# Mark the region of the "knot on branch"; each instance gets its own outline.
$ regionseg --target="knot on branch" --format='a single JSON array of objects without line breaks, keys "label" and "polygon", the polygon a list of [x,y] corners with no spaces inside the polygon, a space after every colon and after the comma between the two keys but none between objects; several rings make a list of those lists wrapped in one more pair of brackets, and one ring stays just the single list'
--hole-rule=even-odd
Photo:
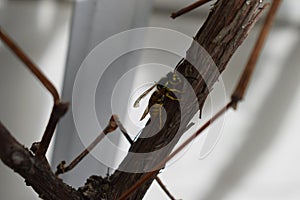
[{"label": "knot on branch", "polygon": [[90,200],[103,199],[108,199],[108,192],[111,186],[111,184],[110,177],[108,176],[104,178],[100,176],[92,175],[94,176],[89,177],[86,182],[84,186],[79,188],[78,191],[88,199]]},{"label": "knot on branch", "polygon": [[60,102],[56,104],[55,103],[53,110],[53,114],[54,112],[55,116],[59,118],[63,116],[68,110],[70,103],[68,102]]},{"label": "knot on branch", "polygon": [[30,172],[32,168],[32,161],[31,161],[29,156],[23,151],[15,150],[17,151],[13,151],[9,157],[10,161],[12,166],[14,166],[14,170],[17,171]]}]

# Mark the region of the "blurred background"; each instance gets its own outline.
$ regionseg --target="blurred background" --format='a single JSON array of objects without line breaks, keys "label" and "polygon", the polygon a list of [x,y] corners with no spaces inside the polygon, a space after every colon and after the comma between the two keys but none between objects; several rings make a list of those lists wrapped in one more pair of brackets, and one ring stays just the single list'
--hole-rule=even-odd
[{"label": "blurred background", "polygon": [[[176,198],[190,200],[253,200],[275,200],[279,199],[298,200],[300,196],[300,149],[299,140],[300,126],[299,122],[300,110],[300,12],[300,1],[290,0],[283,3],[248,90],[245,99],[239,106],[237,112],[229,111],[226,115],[219,140],[211,153],[204,158],[200,157],[201,145],[205,137],[198,138],[183,155],[159,175],[167,187]],[[0,0],[0,25],[28,54],[60,91],[65,101],[71,101],[74,79],[82,61],[95,46],[112,35],[132,28],[150,26],[167,28],[178,31],[192,37],[196,33],[207,16],[210,6],[209,4],[174,20],[169,17],[172,12],[189,4],[192,0],[181,1],[177,0],[121,0],[68,0]],[[50,114],[52,105],[52,98],[16,57],[0,41],[0,120],[23,145],[30,147],[32,142],[40,140]],[[54,169],[61,160],[71,161],[84,147],[75,128],[72,114],[70,110],[59,125],[56,137],[48,154]],[[234,56],[222,76],[228,100],[242,71],[257,36],[261,22],[260,20],[249,36]],[[1,199],[39,199],[34,191],[25,185],[24,180],[0,162],[0,189]],[[64,181],[76,187],[83,185],[86,178],[93,174],[106,175],[108,168],[90,155],[71,172],[63,176]],[[144,200],[169,199],[154,181]],[[100,112],[98,119],[105,124],[109,118],[111,110],[102,104],[108,99],[96,102]],[[123,158],[113,149],[109,149],[102,155],[117,165]],[[134,60],[124,57],[114,65],[143,63],[144,55],[140,54]],[[202,122],[210,117],[210,107],[213,106],[215,111],[222,107],[221,101],[212,105],[207,101]],[[218,98],[222,86],[217,84],[210,98]],[[129,110],[120,103],[118,108],[113,108],[122,116]],[[117,134],[109,139],[128,148]],[[109,90],[109,85],[105,85],[101,93],[97,93],[95,98],[102,100],[105,89]],[[129,83],[123,87],[134,88],[134,83]],[[101,153],[99,148],[93,154]],[[125,46],[132,41],[124,41]],[[180,58],[170,61],[176,63]],[[137,74],[140,79],[144,75]],[[130,124],[125,121],[125,126]],[[149,74],[143,74],[149,78]],[[201,125],[197,124],[195,129]]]}]

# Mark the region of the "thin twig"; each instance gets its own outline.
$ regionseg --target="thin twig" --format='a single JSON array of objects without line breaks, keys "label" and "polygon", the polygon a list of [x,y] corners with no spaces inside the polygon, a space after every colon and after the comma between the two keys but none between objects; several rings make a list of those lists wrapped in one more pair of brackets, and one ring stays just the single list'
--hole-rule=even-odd
[{"label": "thin twig", "polygon": [[230,102],[216,114],[199,129],[183,143],[173,152],[167,157],[152,169],[152,171],[146,174],[138,181],[125,192],[118,200],[125,200],[137,189],[148,180],[154,176],[158,170],[164,167],[166,163],[181,151],[198,136],[211,124],[217,119],[225,113],[228,108],[232,107],[232,102]]},{"label": "thin twig", "polygon": [[213,0],[198,0],[198,1],[181,9],[177,11],[172,13],[171,16],[171,18],[175,19],[176,18],[193,10]]},{"label": "thin twig", "polygon": [[159,185],[166,194],[171,200],[176,200],[176,199],[170,192],[166,187],[165,185],[157,175],[155,179]]},{"label": "thin twig", "polygon": [[130,144],[133,144],[133,141],[127,131],[123,125],[120,121],[118,117],[116,116],[115,115],[115,120],[117,125],[127,140]]},{"label": "thin twig", "polygon": [[2,40],[12,51],[27,67],[39,80],[44,86],[52,95],[53,96],[54,104],[49,121],[46,128],[42,138],[41,142],[37,145],[36,156],[40,158],[45,157],[46,152],[48,148],[54,133],[54,131],[59,120],[66,112],[68,108],[68,103],[62,103],[59,96],[58,92],[54,86],[50,81],[40,70],[23,50],[6,34],[2,28],[1,26],[0,28],[0,37]]},{"label": "thin twig", "polygon": [[51,114],[51,115],[41,141],[39,144],[37,149],[35,153],[37,157],[44,157],[46,153],[52,138],[57,124],[61,117],[67,112],[69,105],[69,103],[64,103],[60,102],[59,104],[54,104]]},{"label": "thin twig", "polygon": [[57,167],[57,171],[54,173],[57,175],[65,173],[71,170],[87,155],[88,155],[91,150],[104,138],[107,134],[112,132],[117,129],[118,126],[115,119],[116,117],[117,119],[116,115],[112,115],[114,116],[111,116],[109,123],[106,127],[95,139],[89,146],[72,161],[69,165],[65,167],[65,161],[62,161]]},{"label": "thin twig", "polygon": [[60,102],[60,98],[58,93],[55,87],[54,86],[48,79],[39,69],[33,62],[17,44],[5,33],[1,26],[0,27],[0,37],[2,40],[14,53],[28,68],[40,81],[45,87],[52,95],[54,100],[54,103],[57,104]]},{"label": "thin twig", "polygon": [[[130,144],[132,145],[134,141],[132,140],[127,131],[124,127],[123,125],[117,117],[115,119],[118,126],[125,137]],[[155,178],[155,179],[159,185],[166,194],[171,200],[176,200],[176,199],[166,187],[162,181],[157,175]],[[189,129],[192,126],[188,126]]]},{"label": "thin twig", "polygon": [[268,33],[269,33],[277,11],[281,2],[281,0],[274,0],[272,4],[262,28],[255,45],[251,55],[246,65],[246,67],[238,83],[236,88],[233,93],[231,97],[234,103],[234,109],[236,109],[237,105],[238,102],[243,99],[244,95],[249,83],[261,52],[265,43]]}]

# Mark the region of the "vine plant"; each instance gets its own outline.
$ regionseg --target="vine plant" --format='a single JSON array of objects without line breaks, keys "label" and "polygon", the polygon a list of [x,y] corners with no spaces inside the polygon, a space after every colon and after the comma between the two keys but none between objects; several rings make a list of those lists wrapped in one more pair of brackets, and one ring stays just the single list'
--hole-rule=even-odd
[{"label": "vine plant", "polygon": [[[111,200],[142,199],[153,181],[157,181],[171,199],[175,199],[162,182],[158,175],[168,161],[172,158],[205,129],[230,108],[236,109],[239,102],[243,99],[253,71],[273,21],[281,0],[273,0],[256,44],[243,73],[228,103],[187,140],[175,150],[174,148],[180,138],[189,127],[191,118],[196,114],[197,110],[188,109],[182,113],[179,108],[178,102],[166,97],[162,104],[167,112],[166,124],[156,135],[149,138],[143,136],[150,134],[155,127],[144,128],[140,137],[133,142],[116,116],[112,116],[107,126],[95,141],[67,166],[65,162],[60,163],[56,172],[53,172],[45,155],[47,151],[56,126],[60,118],[67,112],[69,104],[62,101],[55,87],[13,40],[6,33],[0,26],[0,38],[25,65],[52,95],[54,102],[50,118],[40,142],[34,143],[29,150],[18,142],[0,121],[0,159],[8,166],[25,179],[27,185],[32,187],[41,199],[54,200],[61,199],[68,200],[107,199]],[[185,102],[192,104],[197,104],[200,111],[214,84],[218,79],[219,74],[223,72],[231,57],[244,40],[255,23],[269,4],[265,4],[262,0],[217,0],[214,4],[207,19],[194,38],[195,42],[199,43],[210,55],[217,66],[217,72],[213,71],[205,58],[199,59],[197,52],[193,51],[193,45],[188,49],[186,57],[177,66],[175,70],[187,78],[197,97],[197,102]],[[126,167],[130,163],[141,167],[148,165],[155,166],[150,172],[140,173],[128,173],[117,169],[110,177],[90,176],[84,185],[77,190],[63,182],[58,175],[70,170],[87,155],[104,136],[112,132],[119,127],[131,145],[129,152],[141,153],[154,151],[171,142],[171,145],[162,152],[159,158],[146,159],[147,163],[139,163],[130,156],[125,157],[120,165],[119,169]],[[174,18],[206,3],[211,0],[200,0],[195,3],[172,14],[170,17]],[[195,60],[200,65],[194,66],[188,61]],[[150,123],[150,126],[154,126],[158,123]]]}]

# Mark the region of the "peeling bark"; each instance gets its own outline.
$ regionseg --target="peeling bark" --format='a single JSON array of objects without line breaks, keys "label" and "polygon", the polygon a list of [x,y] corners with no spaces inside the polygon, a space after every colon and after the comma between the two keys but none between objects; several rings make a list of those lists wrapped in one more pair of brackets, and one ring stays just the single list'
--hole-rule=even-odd
[{"label": "peeling bark", "polygon": [[[96,176],[90,177],[82,188],[76,190],[64,183],[52,172],[46,158],[36,156],[17,141],[0,122],[0,158],[5,164],[23,177],[28,185],[32,187],[42,199],[53,200],[61,199],[68,200],[99,199],[106,198],[110,200],[117,199],[142,177],[147,172],[137,173],[131,173],[123,171],[130,165],[145,169],[145,171],[150,170],[163,159],[168,156],[188,126],[191,119],[197,112],[197,109],[188,108],[182,113],[178,101],[173,101],[166,99],[164,106],[167,112],[167,117],[165,125],[158,133],[151,137],[144,137],[152,134],[157,128],[154,123],[148,122],[148,126],[141,132],[141,137],[132,144],[129,151],[131,153],[147,153],[162,150],[158,157],[146,156],[143,157],[143,162],[138,162],[129,153],[120,165],[119,169],[108,178],[103,178]],[[214,5],[205,23],[197,33],[194,39],[209,53],[217,66],[217,71],[212,69],[212,66],[204,56],[199,55],[193,44],[187,52],[187,58],[198,64],[193,66],[186,60],[178,64],[176,70],[185,76],[194,77],[196,79],[188,79],[197,96],[196,102],[187,102],[185,103],[195,104],[201,110],[205,100],[212,89],[213,85],[218,79],[220,73],[222,73],[233,54],[245,39],[249,31],[256,21],[261,11],[261,0],[218,0]],[[129,199],[136,200],[142,199],[155,178],[154,176],[138,189]],[[156,169],[156,176],[161,169]]]}]

